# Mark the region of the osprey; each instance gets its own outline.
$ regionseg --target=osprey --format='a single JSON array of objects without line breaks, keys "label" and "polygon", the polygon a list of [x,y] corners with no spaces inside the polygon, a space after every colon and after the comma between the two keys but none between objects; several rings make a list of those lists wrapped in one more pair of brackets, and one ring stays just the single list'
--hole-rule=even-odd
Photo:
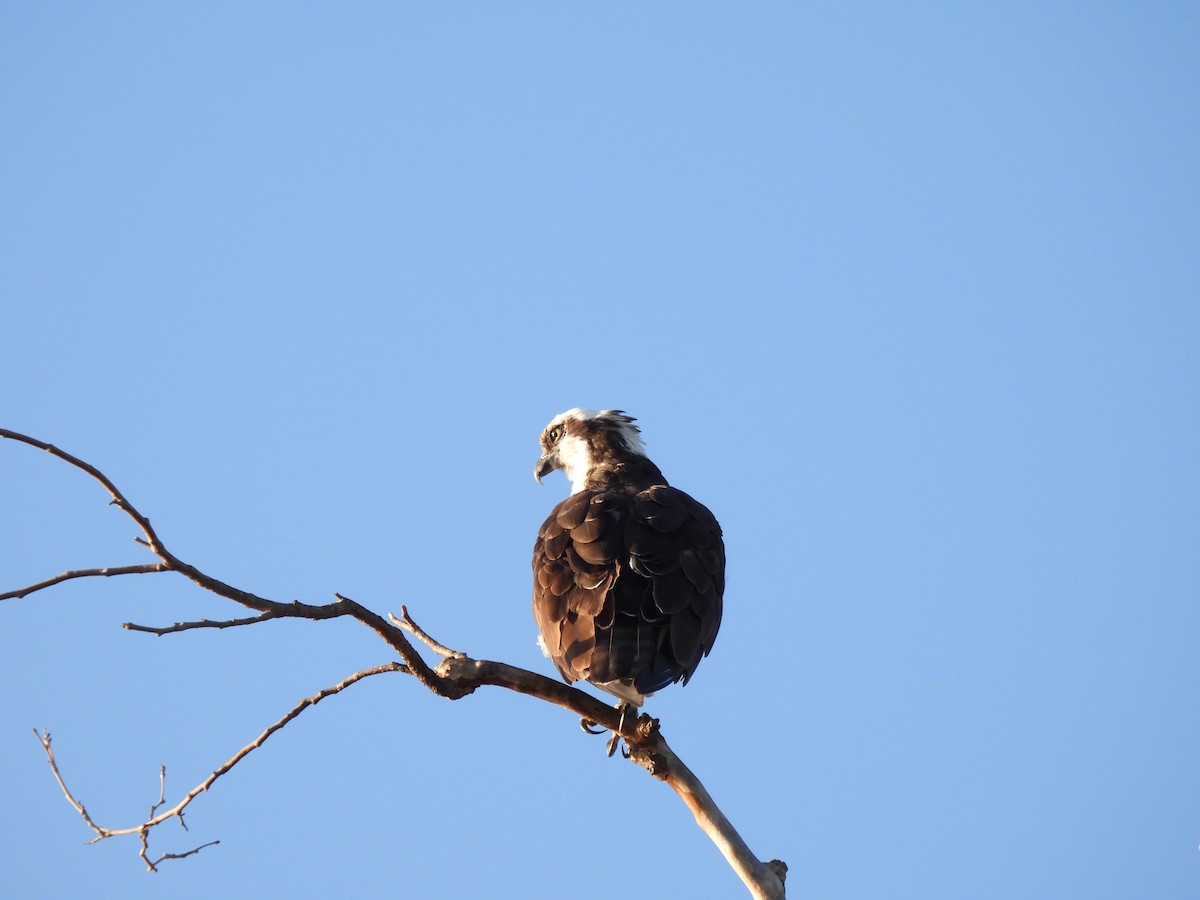
[{"label": "osprey", "polygon": [[669,485],[657,466],[647,456],[635,420],[620,410],[593,411],[574,408],[554,417],[540,436],[542,454],[533,470],[536,479],[561,468],[572,483],[572,495],[557,505],[538,531],[533,553],[533,609],[540,633],[539,643],[567,682],[586,680],[630,704],[640,706],[647,695],[678,681],[686,683],[713,645],[721,621],[725,558],[721,529],[712,513],[689,495]]}]

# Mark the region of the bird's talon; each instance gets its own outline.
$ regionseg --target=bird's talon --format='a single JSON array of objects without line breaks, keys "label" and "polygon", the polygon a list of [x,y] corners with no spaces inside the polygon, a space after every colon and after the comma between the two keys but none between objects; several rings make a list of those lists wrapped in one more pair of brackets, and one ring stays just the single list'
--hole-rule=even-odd
[{"label": "bird's talon", "polygon": [[580,724],[581,729],[588,734],[597,735],[602,734],[608,730],[597,723],[585,717],[581,717]]},{"label": "bird's talon", "polygon": [[[608,757],[612,757],[622,736],[618,732],[614,732],[610,738],[606,745],[606,752]],[[624,757],[628,758],[628,755],[623,748],[622,753]]]}]

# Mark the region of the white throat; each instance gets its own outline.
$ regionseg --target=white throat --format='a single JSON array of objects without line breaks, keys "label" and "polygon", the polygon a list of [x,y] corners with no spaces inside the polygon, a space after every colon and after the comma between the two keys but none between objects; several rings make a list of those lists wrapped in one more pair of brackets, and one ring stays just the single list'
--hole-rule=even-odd
[{"label": "white throat", "polygon": [[557,455],[564,472],[572,484],[572,494],[580,492],[584,489],[587,476],[592,467],[591,453],[586,441],[574,435],[566,434],[561,439],[557,448]]}]

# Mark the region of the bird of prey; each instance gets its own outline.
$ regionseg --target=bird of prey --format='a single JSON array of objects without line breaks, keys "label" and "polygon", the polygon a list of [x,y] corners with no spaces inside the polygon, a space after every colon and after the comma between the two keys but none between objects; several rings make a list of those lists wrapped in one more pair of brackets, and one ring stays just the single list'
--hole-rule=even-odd
[{"label": "bird of prey", "polygon": [[682,491],[669,485],[657,466],[647,457],[635,420],[620,410],[587,410],[575,408],[556,416],[540,435],[541,454],[533,472],[537,481],[555,469],[562,469],[572,484],[572,494],[554,508],[539,530],[533,552],[533,607],[541,646],[566,681],[586,680],[628,704],[640,707],[646,695],[679,681],[686,683],[713,645],[721,621],[725,558],[721,528],[710,510]]}]

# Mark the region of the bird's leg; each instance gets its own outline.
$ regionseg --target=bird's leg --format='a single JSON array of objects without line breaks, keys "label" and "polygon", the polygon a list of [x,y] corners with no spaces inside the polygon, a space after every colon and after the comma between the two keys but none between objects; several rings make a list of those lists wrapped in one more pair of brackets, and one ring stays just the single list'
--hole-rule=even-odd
[{"label": "bird's leg", "polygon": [[[622,701],[617,706],[620,716],[618,724],[618,730],[613,732],[612,735],[606,745],[607,756],[612,757],[621,738],[620,730],[624,728],[627,713],[633,708],[629,703]],[[627,757],[629,755],[623,751],[623,755]]]}]

